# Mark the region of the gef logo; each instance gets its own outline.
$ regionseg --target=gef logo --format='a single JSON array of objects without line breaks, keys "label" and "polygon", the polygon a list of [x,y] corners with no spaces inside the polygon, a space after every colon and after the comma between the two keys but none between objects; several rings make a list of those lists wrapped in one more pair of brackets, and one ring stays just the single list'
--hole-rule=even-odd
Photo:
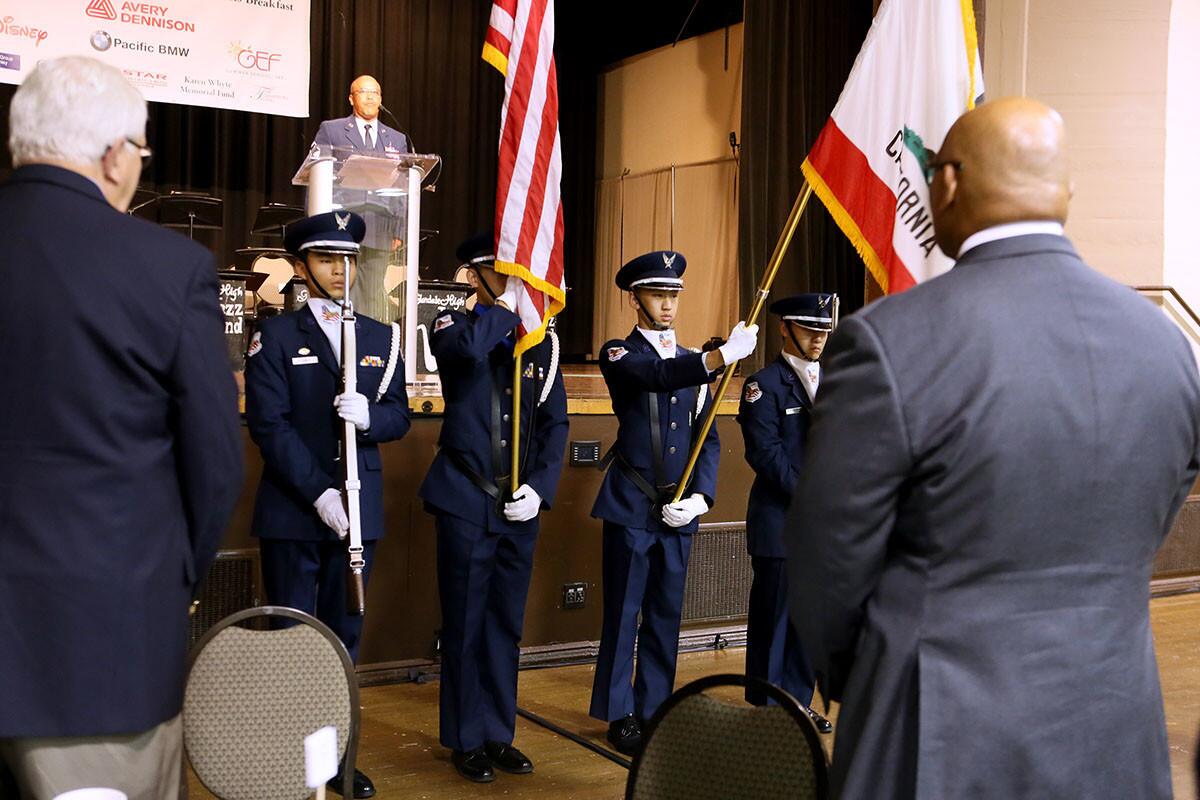
[{"label": "gef logo", "polygon": [[248,48],[242,48],[237,54],[238,65],[246,69],[254,69],[264,72],[271,72],[274,63],[281,59],[281,54]]},{"label": "gef logo", "polygon": [[112,21],[117,20],[117,14],[112,4],[111,0],[91,0],[86,8],[86,15],[93,18],[102,19]]}]

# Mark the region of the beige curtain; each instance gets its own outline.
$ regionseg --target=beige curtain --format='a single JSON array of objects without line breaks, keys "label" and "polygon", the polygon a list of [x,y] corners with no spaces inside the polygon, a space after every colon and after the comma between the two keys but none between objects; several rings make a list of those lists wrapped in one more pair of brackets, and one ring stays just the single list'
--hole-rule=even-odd
[{"label": "beige curtain", "polygon": [[680,344],[697,348],[712,336],[724,336],[737,320],[737,165],[731,160],[690,166],[668,168],[648,174],[599,181],[597,187],[595,324],[593,328],[593,353],[597,354],[605,341],[626,336],[637,320],[627,296],[615,287],[614,278],[621,265],[637,255],[653,250],[674,249],[684,254],[688,261],[678,327]]}]

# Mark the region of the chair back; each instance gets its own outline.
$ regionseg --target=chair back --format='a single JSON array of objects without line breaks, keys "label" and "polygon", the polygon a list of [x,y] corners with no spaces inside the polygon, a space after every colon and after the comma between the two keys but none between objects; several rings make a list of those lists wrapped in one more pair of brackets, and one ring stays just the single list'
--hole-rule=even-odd
[{"label": "chair back", "polygon": [[[668,798],[744,800],[822,800],[828,796],[827,762],[818,731],[797,700],[779,688],[757,679],[730,674],[709,676],[682,687],[660,706],[644,733],[643,748],[633,762],[626,788],[626,800]],[[719,687],[745,687],[750,684],[760,687],[777,705],[759,707],[715,695],[710,691]]]},{"label": "chair back", "polygon": [[[312,616],[291,608],[265,606],[237,612],[214,625],[192,650],[183,710],[184,748],[198,778],[210,792],[223,800],[305,800],[313,793],[305,784],[305,737],[327,724],[337,727],[339,757],[353,765],[360,719],[357,680],[348,652],[330,629]],[[290,627],[259,631],[238,625],[252,620],[267,620]],[[344,770],[344,797],[352,797],[353,770]]]}]

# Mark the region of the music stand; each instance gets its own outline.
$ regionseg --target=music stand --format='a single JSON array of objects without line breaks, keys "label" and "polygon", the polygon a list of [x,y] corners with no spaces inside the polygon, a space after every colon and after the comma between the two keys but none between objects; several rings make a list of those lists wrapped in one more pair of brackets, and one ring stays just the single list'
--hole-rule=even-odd
[{"label": "music stand", "polygon": [[219,230],[223,228],[223,201],[219,198],[197,193],[173,191],[169,194],[158,198],[158,223],[166,227],[174,227],[187,228],[188,238],[194,240],[194,231],[198,229],[212,229]]},{"label": "music stand", "polygon": [[234,263],[230,269],[245,272],[252,272],[256,261],[260,258],[274,258],[291,260],[292,256],[283,248],[269,247],[252,247],[240,248],[234,252]]},{"label": "music stand", "polygon": [[271,202],[259,208],[251,230],[251,235],[260,235],[266,237],[281,237],[285,234],[286,226],[297,221],[305,216],[304,209],[297,206]]},{"label": "music stand", "polygon": [[224,269],[217,272],[219,278],[228,281],[240,281],[245,283],[244,288],[247,290],[257,294],[258,290],[269,276],[264,273],[245,271],[238,269]]},{"label": "music stand", "polygon": [[160,196],[155,191],[141,187],[137,187],[127,212],[130,216],[138,216],[152,222],[157,222],[157,208],[156,203]]}]

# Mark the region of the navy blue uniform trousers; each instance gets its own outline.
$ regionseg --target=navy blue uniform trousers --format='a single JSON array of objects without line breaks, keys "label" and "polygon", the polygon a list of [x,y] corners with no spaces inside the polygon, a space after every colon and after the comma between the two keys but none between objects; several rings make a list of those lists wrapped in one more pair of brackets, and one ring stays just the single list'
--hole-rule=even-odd
[{"label": "navy blue uniform trousers", "polygon": [[[687,568],[692,540],[690,535],[631,528],[605,521],[602,546],[603,610],[602,634],[594,681],[590,714],[597,719],[614,721],[631,713],[648,720],[673,691],[676,668],[679,631]],[[634,678],[635,633],[636,639],[637,671]]]},{"label": "navy blue uniform trousers", "polygon": [[[748,676],[760,678],[785,690],[806,706],[811,705],[815,681],[814,674],[789,617],[786,570],[786,560],[782,558],[752,556],[753,579],[750,593],[745,670]],[[756,705],[768,704],[766,693],[748,686],[745,693],[747,701]]]},{"label": "navy blue uniform trousers", "polygon": [[531,574],[537,534],[496,534],[447,513],[436,514],[438,583],[442,611],[440,709],[440,744],[455,751],[469,751],[482,747],[485,742],[512,743],[515,729],[519,643],[522,635],[525,605]]},{"label": "navy blue uniform trousers", "polygon": [[[364,617],[347,613],[346,591],[347,545],[344,541],[307,541],[261,538],[259,542],[265,595],[269,604],[294,608],[313,615],[331,629],[345,645],[353,662],[357,662]],[[365,566],[363,572],[364,592],[370,575],[376,540],[363,541]],[[287,627],[290,623],[280,622],[278,627]]]}]

